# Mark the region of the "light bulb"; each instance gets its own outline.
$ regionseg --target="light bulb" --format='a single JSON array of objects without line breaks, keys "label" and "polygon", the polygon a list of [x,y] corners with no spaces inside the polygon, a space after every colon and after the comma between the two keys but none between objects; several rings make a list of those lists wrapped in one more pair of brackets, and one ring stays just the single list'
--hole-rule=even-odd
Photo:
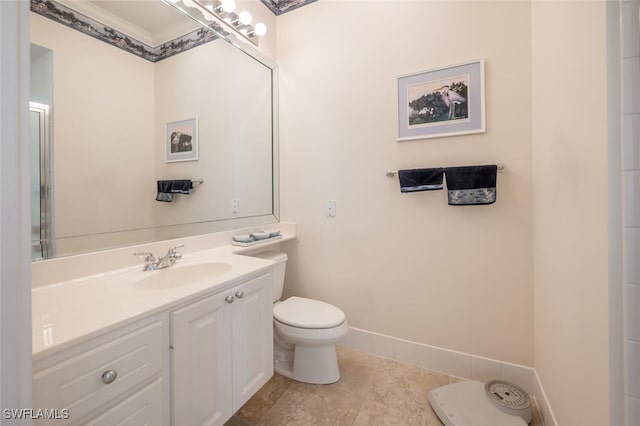
[{"label": "light bulb", "polygon": [[261,22],[260,22],[256,24],[254,30],[255,35],[260,36],[262,36],[266,34],[267,32],[267,28],[265,24]]},{"label": "light bulb", "polygon": [[206,9],[211,13],[206,13],[205,11],[201,11],[202,14],[205,20],[211,22],[215,21],[215,19],[212,15],[214,14],[213,7],[211,6],[206,6]]},{"label": "light bulb", "polygon": [[221,3],[221,7],[224,11],[229,13],[233,12],[236,8],[236,4],[235,0],[222,0]]},{"label": "light bulb", "polygon": [[239,22],[244,25],[248,25],[251,23],[252,19],[252,17],[250,13],[246,11],[242,11],[239,15]]}]

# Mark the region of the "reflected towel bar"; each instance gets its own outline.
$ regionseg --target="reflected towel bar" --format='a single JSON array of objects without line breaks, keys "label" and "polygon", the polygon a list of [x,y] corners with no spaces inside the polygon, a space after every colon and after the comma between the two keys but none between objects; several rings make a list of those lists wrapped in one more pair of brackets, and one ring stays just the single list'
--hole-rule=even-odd
[{"label": "reflected towel bar", "polygon": [[[397,175],[398,171],[396,170],[387,170],[386,172],[386,176],[390,178],[391,178],[396,175]],[[497,163],[497,170],[500,174],[501,173],[503,172],[505,168],[505,164],[503,163]]]}]

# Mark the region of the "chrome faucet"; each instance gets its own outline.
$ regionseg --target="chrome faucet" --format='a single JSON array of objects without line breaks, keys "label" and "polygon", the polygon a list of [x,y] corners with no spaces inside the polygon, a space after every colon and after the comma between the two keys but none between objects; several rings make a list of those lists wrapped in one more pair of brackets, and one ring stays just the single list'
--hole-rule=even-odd
[{"label": "chrome faucet", "polygon": [[152,271],[157,269],[161,269],[169,267],[173,265],[182,258],[182,254],[175,250],[179,248],[184,247],[184,244],[181,244],[170,248],[164,256],[160,258],[156,258],[152,253],[148,252],[137,252],[133,254],[136,256],[144,256],[145,266],[144,264],[143,271]]},{"label": "chrome faucet", "polygon": [[182,254],[175,250],[179,248],[184,247],[184,244],[181,244],[170,248],[166,254],[162,257],[156,261],[156,269],[160,269],[172,266],[179,260],[182,258]]}]

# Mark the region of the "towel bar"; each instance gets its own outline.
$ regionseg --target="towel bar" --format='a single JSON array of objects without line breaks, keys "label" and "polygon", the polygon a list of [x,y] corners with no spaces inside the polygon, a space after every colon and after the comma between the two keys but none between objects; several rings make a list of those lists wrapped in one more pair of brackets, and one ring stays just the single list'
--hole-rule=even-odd
[{"label": "towel bar", "polygon": [[[386,172],[386,176],[390,178],[396,175],[397,175],[398,171],[396,170],[387,170]],[[501,173],[503,172],[505,168],[505,164],[503,163],[497,163],[497,170],[500,174]]]},{"label": "towel bar", "polygon": [[204,179],[202,178],[198,179],[192,179],[191,182],[191,187],[194,188],[195,188],[194,184],[202,185],[204,183]]}]

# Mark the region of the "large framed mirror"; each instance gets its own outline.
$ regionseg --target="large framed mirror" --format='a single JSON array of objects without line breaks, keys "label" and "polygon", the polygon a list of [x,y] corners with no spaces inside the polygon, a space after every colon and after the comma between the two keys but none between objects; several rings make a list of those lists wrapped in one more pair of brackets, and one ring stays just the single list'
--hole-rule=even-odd
[{"label": "large framed mirror", "polygon": [[[37,142],[39,153],[34,153],[33,256],[35,260],[277,222],[279,218],[277,115],[277,65],[256,50],[215,32],[174,7],[161,1],[93,0],[31,0],[31,26],[32,60],[31,102],[48,111],[32,119],[32,134],[49,136]],[[197,121],[198,156],[184,161],[168,161],[166,151],[177,131],[168,123]],[[156,201],[159,180],[194,180],[190,193],[173,195],[171,202]]]}]

